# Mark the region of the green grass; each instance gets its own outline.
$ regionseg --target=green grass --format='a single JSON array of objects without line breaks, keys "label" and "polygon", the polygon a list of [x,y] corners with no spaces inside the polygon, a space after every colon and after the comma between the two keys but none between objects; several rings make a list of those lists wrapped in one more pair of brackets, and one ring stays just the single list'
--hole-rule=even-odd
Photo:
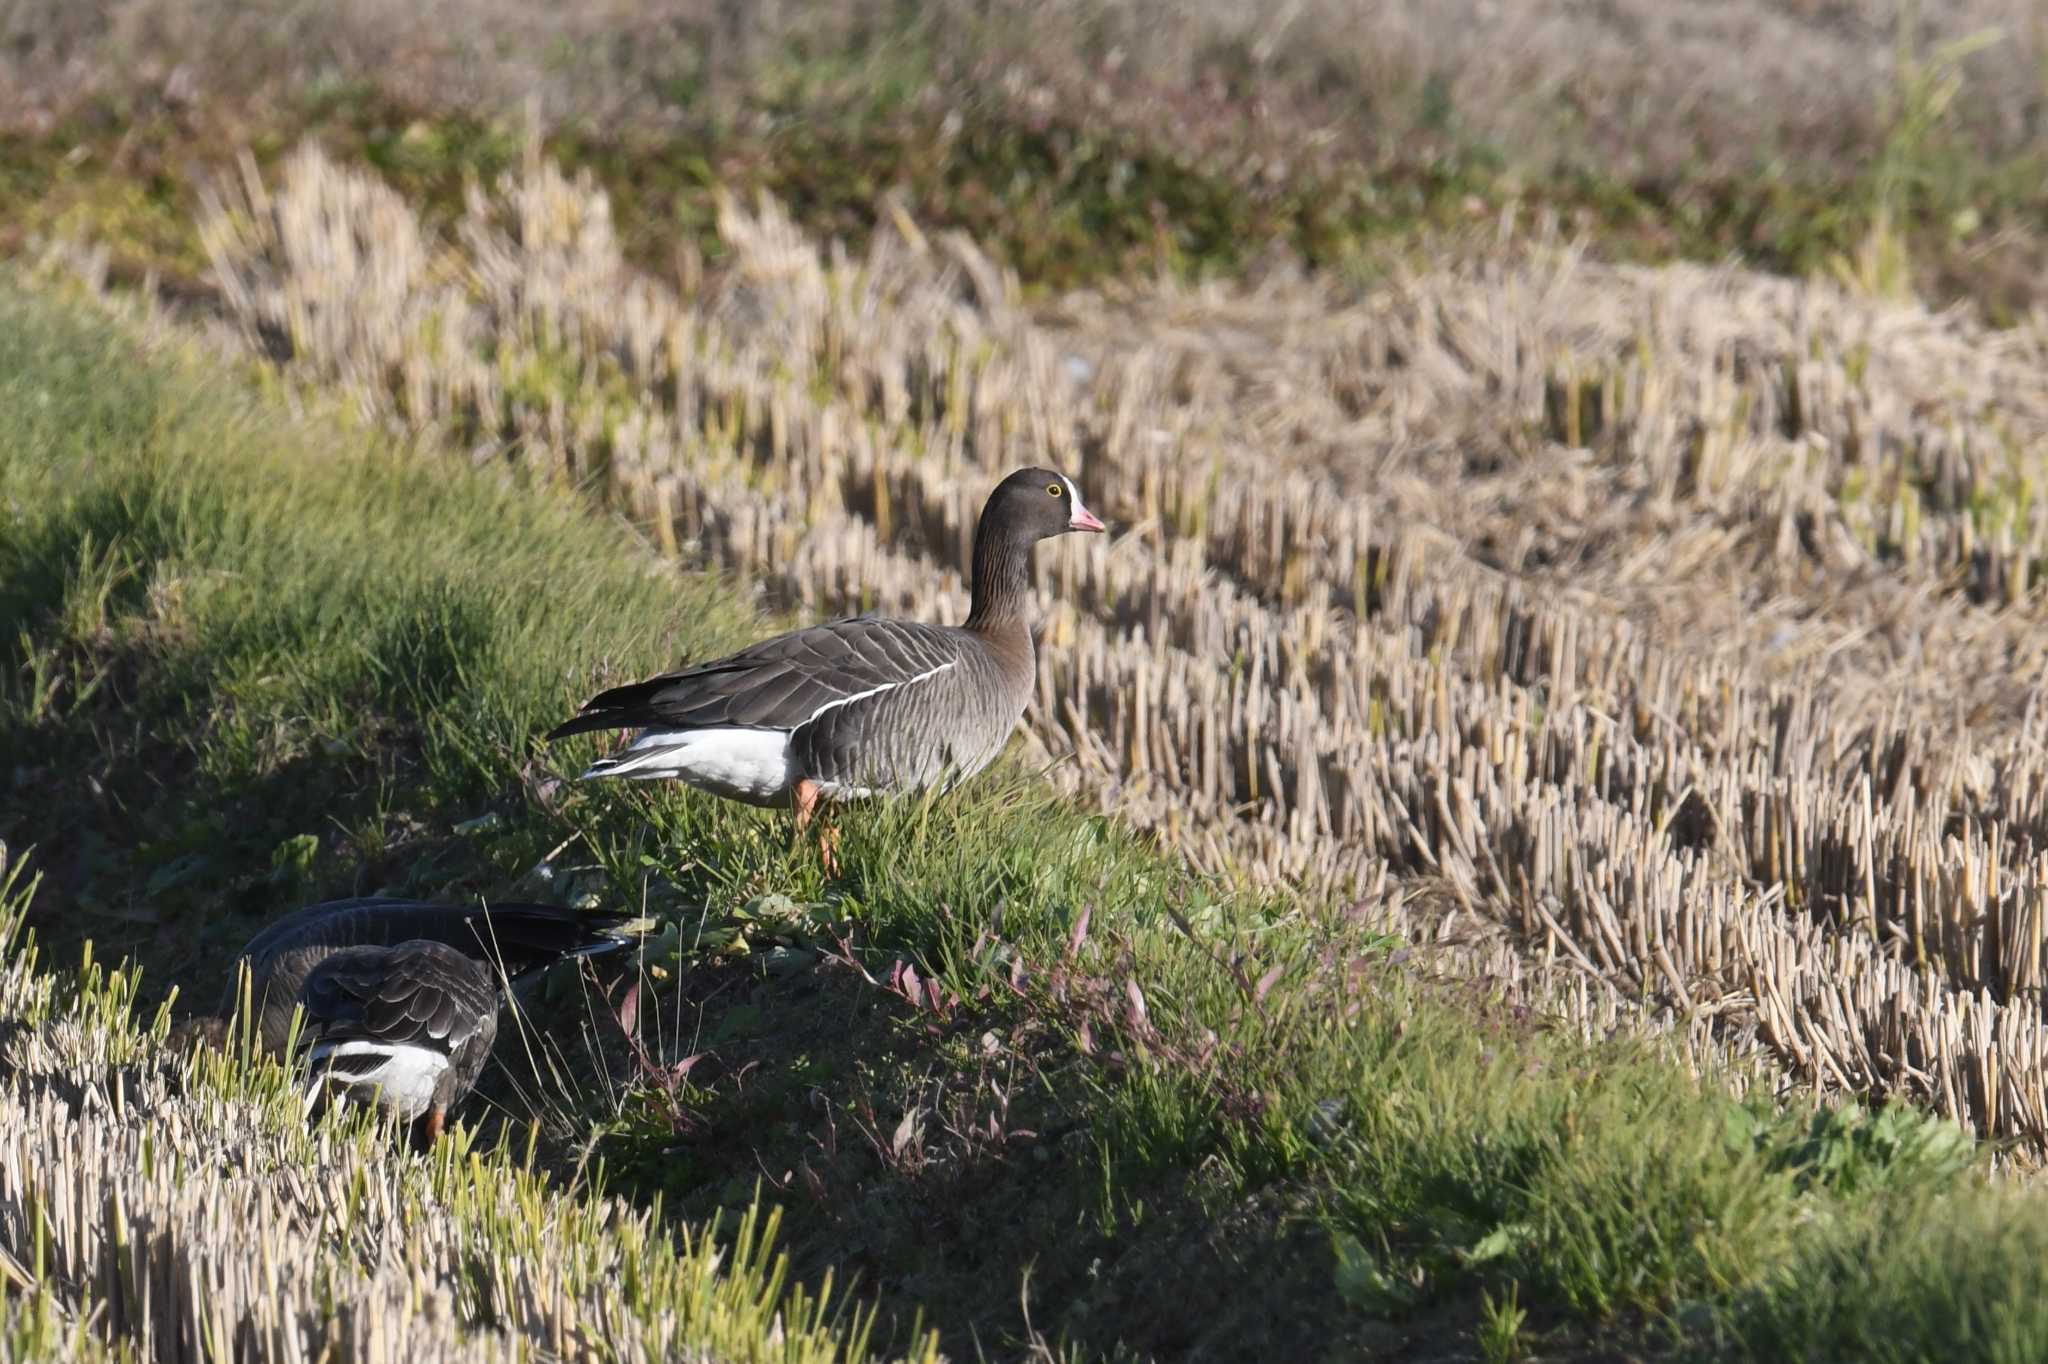
[{"label": "green grass", "polygon": [[881,1305],[877,1342],[907,1345],[919,1319],[940,1326],[951,1351],[1026,1349],[1026,1285],[1036,1330],[1087,1352],[1284,1356],[1384,1348],[1416,1330],[1495,1351],[1672,1350],[1722,1340],[1769,1357],[1947,1357],[1956,1342],[2020,1353],[2048,1348],[2044,1210],[2035,1196],[1987,1183],[1961,1135],[1909,1112],[1739,1105],[1644,1044],[1586,1042],[1415,972],[1402,945],[1362,933],[1344,906],[1198,877],[1114,822],[1067,807],[1029,772],[1002,768],[954,796],[848,811],[836,877],[776,816],[674,789],[564,784],[587,748],[546,755],[532,738],[608,675],[634,674],[761,629],[719,583],[661,565],[569,494],[461,468],[433,450],[394,450],[328,412],[295,419],[245,375],[138,341],[87,312],[0,285],[0,834],[45,876],[30,917],[59,960],[85,939],[145,963],[150,1000],[170,981],[217,990],[224,957],[270,913],[345,890],[501,895],[551,853],[556,885],[647,908],[667,924],[632,981],[558,984],[501,1051],[505,1073],[470,1116],[490,1135],[539,1112],[556,1178],[590,1179],[695,1224],[771,1192],[798,1278],[848,1280]]},{"label": "green grass", "polygon": [[[71,926],[124,950],[198,933],[168,964],[179,970],[249,927],[247,913],[294,889],[397,886],[425,867],[447,884],[537,859],[540,850],[499,839],[482,858],[449,828],[517,795],[527,741],[609,660],[639,659],[734,638],[743,620],[712,583],[630,560],[570,503],[398,460],[337,459],[299,436],[280,439],[271,409],[239,393],[216,395],[163,369],[122,362],[106,337],[61,348],[22,325],[0,341],[7,396],[6,535],[0,539],[0,632],[10,663],[3,720],[12,786],[1,837],[36,843]],[[563,645],[562,622],[588,623]]]},{"label": "green grass", "polygon": [[2009,1362],[2038,1359],[2048,1334],[2048,1304],[2040,1293],[2040,1267],[2048,1256],[2048,1227],[2043,1224],[2038,1194],[2019,1193],[1953,1198],[1904,1194],[1851,1230],[1830,1238],[1787,1272],[1771,1276],[1743,1301],[1736,1321],[1742,1338],[1768,1346],[1767,1356],[1818,1359],[1861,1359],[1875,1364],[1941,1358]]}]

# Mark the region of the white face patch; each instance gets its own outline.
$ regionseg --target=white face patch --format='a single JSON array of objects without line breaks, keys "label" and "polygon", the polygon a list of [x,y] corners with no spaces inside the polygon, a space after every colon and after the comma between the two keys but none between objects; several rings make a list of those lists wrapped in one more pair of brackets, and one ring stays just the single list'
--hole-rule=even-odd
[{"label": "white face patch", "polygon": [[1070,480],[1062,476],[1071,506],[1069,530],[1100,531],[1104,529],[1103,523],[1087,509],[1077,489]]}]

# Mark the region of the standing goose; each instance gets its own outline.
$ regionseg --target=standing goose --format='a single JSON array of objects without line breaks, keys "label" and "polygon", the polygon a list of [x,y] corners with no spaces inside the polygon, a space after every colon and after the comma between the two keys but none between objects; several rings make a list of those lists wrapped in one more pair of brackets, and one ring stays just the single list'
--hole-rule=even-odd
[{"label": "standing goose", "polygon": [[[992,492],[979,518],[973,550],[971,608],[964,626],[864,617],[841,620],[779,635],[725,658],[602,692],[546,737],[551,740],[602,729],[641,728],[642,734],[618,753],[592,763],[582,777],[675,778],[713,794],[757,805],[794,807],[801,830],[820,803],[952,784],[979,771],[999,753],[1027,704],[1035,678],[1032,599],[1027,572],[1035,542],[1068,532],[1104,530],[1067,477],[1050,469],[1026,468],[1010,475]],[[832,861],[829,835],[822,851]]]},{"label": "standing goose", "polygon": [[[256,1039],[264,1051],[283,1056],[296,1007],[304,1010],[301,1039],[308,1047],[308,1103],[328,1093],[387,1108],[407,1123],[423,1117],[427,1141],[438,1139],[449,1107],[473,1087],[492,1048],[497,1028],[500,975],[515,983],[561,960],[607,952],[629,945],[619,931],[627,916],[538,904],[456,906],[409,900],[358,898],[317,904],[277,920],[252,939],[240,954],[249,964]],[[178,1041],[194,1037],[224,1043],[237,998],[232,988],[218,1015],[196,1017],[179,1026]]]}]

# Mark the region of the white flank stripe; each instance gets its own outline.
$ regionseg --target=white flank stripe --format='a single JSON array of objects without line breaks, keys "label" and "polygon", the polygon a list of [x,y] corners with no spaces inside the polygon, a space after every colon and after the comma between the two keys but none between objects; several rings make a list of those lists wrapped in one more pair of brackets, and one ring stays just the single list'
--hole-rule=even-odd
[{"label": "white flank stripe", "polygon": [[828,702],[821,706],[796,727],[815,722],[821,716],[833,709],[853,703],[881,693],[908,686],[927,680],[956,666],[958,660],[950,660],[924,672],[901,681],[884,683],[870,689]]},{"label": "white flank stripe", "polygon": [[[675,779],[728,798],[763,804],[780,803],[790,788],[789,747],[793,731],[814,722],[831,711],[891,691],[921,683],[954,668],[959,660],[950,660],[901,681],[887,682],[825,703],[791,727],[770,729],[730,727],[685,730],[649,729],[616,755],[593,762],[582,774],[583,778]],[[866,788],[830,786],[827,793],[839,797],[870,794]]]}]

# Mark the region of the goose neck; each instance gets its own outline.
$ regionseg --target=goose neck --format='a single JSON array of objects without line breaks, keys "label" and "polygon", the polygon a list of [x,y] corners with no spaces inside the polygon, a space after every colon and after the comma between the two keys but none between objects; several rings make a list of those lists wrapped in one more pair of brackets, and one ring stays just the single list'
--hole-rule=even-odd
[{"label": "goose neck", "polygon": [[972,567],[971,604],[967,627],[987,631],[1007,627],[1028,627],[1033,610],[1029,572],[1032,539],[988,525],[986,516],[976,536]]}]

